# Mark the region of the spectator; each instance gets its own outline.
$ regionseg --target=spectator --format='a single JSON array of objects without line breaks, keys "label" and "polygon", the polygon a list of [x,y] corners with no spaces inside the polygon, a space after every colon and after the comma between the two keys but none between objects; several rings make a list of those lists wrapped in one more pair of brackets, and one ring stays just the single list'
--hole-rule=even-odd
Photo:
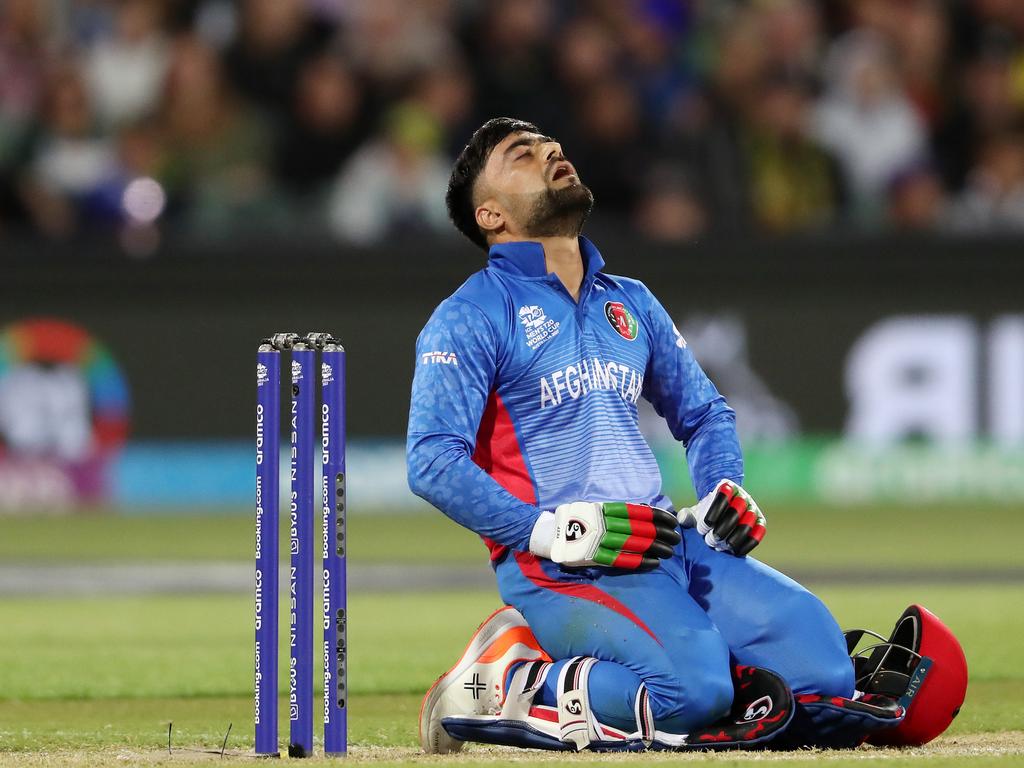
[{"label": "spectator", "polygon": [[239,35],[227,51],[225,57],[226,72],[235,90],[272,114],[276,115],[287,111],[292,103],[294,88],[305,60],[320,52],[329,42],[334,30],[329,24],[309,15],[304,8],[302,0],[242,0]]},{"label": "spectator", "polygon": [[455,43],[451,34],[450,4],[436,0],[411,3],[400,0],[373,0],[373,2],[354,3],[344,35],[344,48],[356,67],[370,82],[374,90],[388,98],[396,98],[404,84],[423,70],[455,54]]},{"label": "spectator", "polygon": [[43,102],[47,56],[47,41],[51,25],[49,6],[37,0],[10,0],[0,4],[0,237],[5,224],[20,223],[28,217],[18,175],[30,151],[30,139]]},{"label": "spectator", "polygon": [[823,47],[821,11],[813,0],[777,0],[762,7],[760,25],[770,68],[808,82],[815,82],[819,76]]},{"label": "spectator", "polygon": [[604,23],[591,16],[583,15],[570,21],[560,30],[559,37],[562,42],[554,51],[555,65],[560,82],[569,92],[578,92],[607,80],[615,74],[620,54],[620,47],[615,37]]},{"label": "spectator", "polygon": [[114,145],[110,137],[97,132],[93,111],[80,70],[75,63],[68,61],[56,69],[49,83],[44,110],[45,121],[37,140],[31,163],[31,176],[23,188],[26,201],[38,227],[49,234],[64,236],[71,234],[76,224],[88,225],[92,216],[105,218],[107,208],[102,202],[105,185],[116,172]]},{"label": "spectator", "polygon": [[961,95],[946,119],[933,136],[933,148],[946,185],[955,192],[961,191],[965,185],[977,151],[989,138],[1012,128],[1019,115],[1024,114],[1015,100],[1013,62],[1014,50],[1004,35],[996,34],[984,44],[976,58],[968,62],[957,83]]},{"label": "spectator", "polygon": [[917,0],[902,7],[902,20],[895,33],[893,40],[900,78],[908,99],[914,106],[919,117],[931,129],[941,122],[947,109],[948,90],[946,86],[949,37],[945,12],[937,0]]},{"label": "spectator", "polygon": [[138,119],[154,112],[158,105],[169,61],[169,45],[160,28],[161,6],[157,0],[122,0],[116,11],[114,35],[108,38],[100,38],[86,54],[85,64],[90,95],[100,121],[107,127]]},{"label": "spectator", "polygon": [[988,140],[979,154],[979,162],[970,173],[967,187],[955,201],[950,216],[950,227],[956,231],[973,233],[986,232],[1024,232],[1024,132],[1019,131],[998,135]]},{"label": "spectator", "polygon": [[748,171],[741,145],[742,132],[767,65],[767,52],[761,42],[760,19],[752,9],[740,9],[723,14],[706,33],[715,40],[715,48],[710,58],[706,90],[673,126],[674,131],[665,148],[666,153],[673,155],[693,173],[708,215],[708,228],[720,232],[738,233],[748,231],[753,221],[748,190]]},{"label": "spectator", "polygon": [[477,77],[478,95],[477,109],[480,120],[502,115],[512,115],[536,123],[551,135],[565,136],[568,117],[565,113],[566,99],[553,76],[553,49],[548,43],[554,22],[551,5],[543,0],[492,0],[485,4],[479,16],[479,26],[468,34],[466,42],[473,69]]},{"label": "spectator", "polygon": [[325,53],[306,61],[300,71],[292,109],[286,118],[275,155],[276,177],[301,197],[315,192],[337,175],[342,165],[362,142],[368,132],[362,112],[363,100],[362,88],[355,75],[343,60],[333,54]]},{"label": "spectator", "polygon": [[463,61],[454,58],[441,60],[430,65],[415,78],[411,90],[413,99],[425,109],[439,124],[446,138],[444,150],[454,158],[466,143],[476,126],[473,122],[473,109],[474,87]]},{"label": "spectator", "polygon": [[[425,185],[483,119],[506,113],[531,120],[560,140],[583,169],[606,219],[667,240],[686,240],[704,233],[796,232],[853,222],[869,229],[950,226],[973,233],[1016,226],[1016,135],[1024,119],[1024,3],[1013,0],[894,0],[681,2],[677,0],[368,0],[0,0],[0,236],[19,225],[60,237],[119,219],[118,195],[130,181],[150,176],[168,197],[161,228],[200,226],[224,234],[251,221],[334,230],[364,243],[385,237],[407,221],[432,230],[443,182],[428,194]],[[359,220],[355,180],[382,200],[383,211]],[[374,161],[386,169],[375,179]]]},{"label": "spectator", "polygon": [[832,45],[826,64],[826,92],[814,118],[814,132],[819,141],[838,158],[852,198],[854,220],[862,224],[875,225],[882,217],[881,205],[887,182],[897,170],[921,159],[927,152],[925,126],[901,89],[888,45],[875,33],[863,29],[850,32]]},{"label": "spectator", "polygon": [[633,214],[633,224],[640,233],[653,240],[674,243],[680,243],[696,239],[705,231],[707,222],[706,211],[683,172],[677,169],[663,168],[651,173],[645,185],[645,190]]},{"label": "spectator", "polygon": [[626,14],[620,25],[618,36],[623,42],[627,60],[626,75],[638,97],[644,120],[647,124],[659,124],[676,111],[680,100],[684,98],[694,84],[693,75],[685,64],[685,59],[677,56],[676,41],[670,34],[671,27],[664,26],[657,13]]},{"label": "spectator", "polygon": [[932,166],[922,162],[900,171],[889,184],[888,193],[888,215],[889,223],[898,230],[931,230],[944,226],[948,205],[941,178]]},{"label": "spectator", "polygon": [[753,221],[760,229],[776,233],[821,228],[835,220],[839,208],[840,198],[837,169],[832,158],[805,135],[812,105],[809,85],[797,78],[781,72],[766,77],[760,88],[742,140]]},{"label": "spectator", "polygon": [[13,164],[42,107],[47,61],[47,37],[50,31],[50,17],[47,4],[34,0],[10,0],[0,5],[0,173]]},{"label": "spectator", "polygon": [[907,2],[892,2],[892,0],[850,0],[846,3],[852,28],[858,30],[870,32],[872,36],[891,41],[899,34],[901,24],[905,23],[905,6],[918,0],[907,0]]},{"label": "spectator", "polygon": [[270,139],[266,128],[236,97],[227,84],[215,52],[196,37],[182,37],[174,46],[163,107],[162,122],[167,132],[168,154],[168,180],[172,193],[182,197],[186,208],[183,219],[185,225],[204,228],[206,232],[226,231],[242,222],[268,225],[278,210],[272,203],[269,186]]},{"label": "spectator", "polygon": [[626,216],[633,206],[652,160],[649,138],[645,134],[640,106],[635,92],[620,80],[612,79],[593,86],[583,95],[576,111],[576,125],[586,126],[587,130],[578,135],[560,136],[567,154],[581,169],[587,184],[593,192],[599,210]]},{"label": "spectator", "polygon": [[388,232],[447,231],[449,226],[445,202],[450,160],[439,152],[442,136],[439,124],[424,108],[411,103],[395,106],[386,116],[383,135],[360,149],[342,171],[333,188],[326,208],[330,229],[338,238],[357,243],[369,243],[382,239]]}]

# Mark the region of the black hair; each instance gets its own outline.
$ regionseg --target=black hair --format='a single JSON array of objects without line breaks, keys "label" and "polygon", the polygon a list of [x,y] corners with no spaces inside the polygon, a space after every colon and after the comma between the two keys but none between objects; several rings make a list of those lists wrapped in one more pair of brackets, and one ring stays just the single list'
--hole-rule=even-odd
[{"label": "black hair", "polygon": [[485,236],[476,223],[473,191],[476,182],[495,146],[511,134],[521,132],[540,133],[538,127],[525,121],[507,117],[489,119],[476,130],[456,160],[448,184],[446,199],[449,216],[457,229],[479,247],[488,251],[488,244]]}]

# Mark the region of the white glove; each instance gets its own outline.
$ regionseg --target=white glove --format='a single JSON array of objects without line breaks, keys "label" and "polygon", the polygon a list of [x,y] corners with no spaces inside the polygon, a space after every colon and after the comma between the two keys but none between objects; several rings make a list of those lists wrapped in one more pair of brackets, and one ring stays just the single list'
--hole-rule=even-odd
[{"label": "white glove", "polygon": [[766,533],[766,519],[754,500],[739,484],[724,478],[694,506],[682,509],[678,514],[679,524],[685,528],[696,527],[710,547],[739,556],[744,556],[760,543]]},{"label": "white glove", "polygon": [[543,512],[535,524],[530,541],[530,551],[539,556],[571,567],[600,566],[636,570],[648,570],[657,566],[659,559],[671,557],[674,547],[680,540],[676,515],[650,505],[621,502],[573,502],[560,505],[553,512]]}]

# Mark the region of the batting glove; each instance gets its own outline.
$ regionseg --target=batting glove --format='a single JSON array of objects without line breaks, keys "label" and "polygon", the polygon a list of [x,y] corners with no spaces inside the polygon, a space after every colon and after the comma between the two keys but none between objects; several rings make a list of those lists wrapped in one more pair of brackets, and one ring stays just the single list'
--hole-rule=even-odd
[{"label": "batting glove", "polygon": [[739,556],[745,556],[760,543],[766,533],[766,519],[750,495],[737,483],[724,479],[693,507],[682,509],[678,515],[679,524],[686,528],[695,527],[704,537],[707,544],[713,548]]},{"label": "batting glove", "polygon": [[671,557],[675,546],[681,540],[676,516],[664,510],[644,504],[620,502],[575,502],[559,505],[554,512],[543,512],[534,527],[530,543],[531,552],[560,564],[576,567],[597,566],[635,570],[649,570],[656,567],[660,559]]}]

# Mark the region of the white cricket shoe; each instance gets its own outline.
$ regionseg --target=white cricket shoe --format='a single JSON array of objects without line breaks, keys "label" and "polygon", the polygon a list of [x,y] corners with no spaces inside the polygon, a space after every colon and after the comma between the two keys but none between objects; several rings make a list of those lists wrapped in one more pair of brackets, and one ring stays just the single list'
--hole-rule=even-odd
[{"label": "white cricket shoe", "polygon": [[440,677],[426,693],[420,710],[419,731],[421,747],[425,753],[447,753],[460,751],[464,742],[449,736],[442,724],[443,718],[498,714],[502,707],[504,696],[504,680],[510,665],[522,661],[551,660],[540,646],[522,615],[509,605],[496,611],[479,626],[461,657],[449,671]]}]

